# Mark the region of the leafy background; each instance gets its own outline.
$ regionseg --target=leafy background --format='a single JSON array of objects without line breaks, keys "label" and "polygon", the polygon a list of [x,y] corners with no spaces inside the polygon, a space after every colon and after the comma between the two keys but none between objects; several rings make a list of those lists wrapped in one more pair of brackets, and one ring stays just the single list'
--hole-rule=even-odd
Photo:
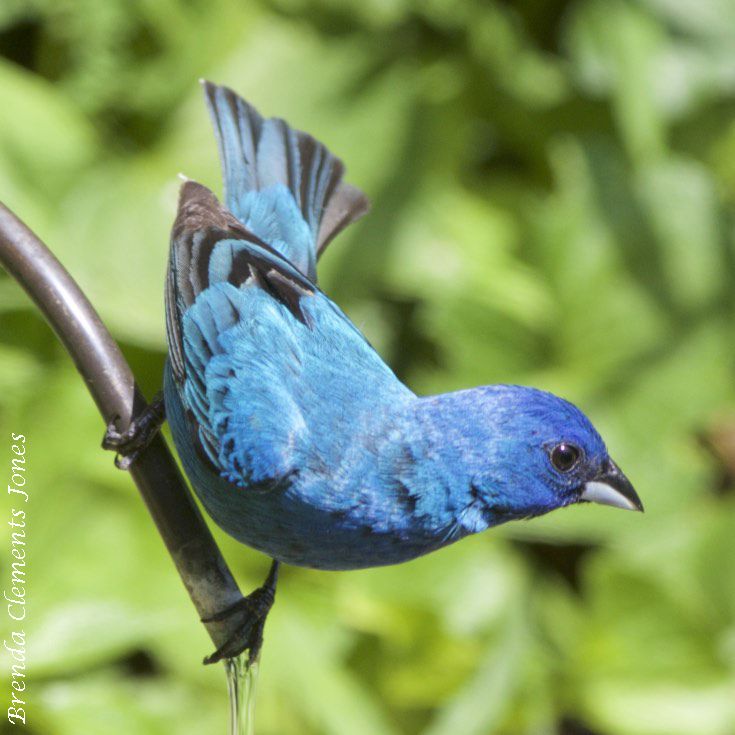
[{"label": "leafy background", "polygon": [[[3,200],[47,242],[86,291],[122,346],[148,395],[159,389],[164,355],[162,283],[179,170],[219,190],[217,154],[196,80],[202,76],[234,87],[267,114],[278,114],[322,139],[348,163],[349,180],[370,193],[374,211],[334,243],[321,263],[322,286],[342,305],[401,376],[419,393],[501,381],[532,384],[572,398],[592,417],[647,505],[643,516],[586,505],[501,528],[406,565],[347,574],[286,568],[266,634],[259,686],[258,733],[658,735],[733,735],[735,726],[735,7],[732,0],[579,0],[575,2],[449,0],[274,0],[236,3],[228,0],[5,0],[0,7],[0,188]],[[103,425],[69,360],[17,286],[4,275],[0,279],[0,434],[9,467],[11,431],[27,435],[28,469],[27,733],[223,733],[228,715],[223,672],[199,663],[211,647],[132,484],[99,447]],[[244,589],[260,583],[268,560],[215,532]],[[4,586],[9,576],[9,534],[0,558]]]}]

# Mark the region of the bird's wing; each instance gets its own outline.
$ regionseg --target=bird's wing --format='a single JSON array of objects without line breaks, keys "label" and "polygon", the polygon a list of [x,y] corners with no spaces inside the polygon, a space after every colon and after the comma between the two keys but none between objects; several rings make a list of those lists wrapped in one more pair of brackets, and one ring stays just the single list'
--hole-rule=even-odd
[{"label": "bird's wing", "polygon": [[[319,289],[269,246],[247,230],[224,209],[204,186],[187,181],[182,188],[179,211],[174,227],[167,284],[167,321],[172,375],[186,410],[188,428],[199,456],[214,472],[241,486],[272,485],[313,462],[338,451],[335,442],[349,439],[350,417],[369,412],[378,398],[368,389],[372,384],[379,396],[391,396],[391,390],[407,392],[353,324]],[[335,420],[346,424],[335,431]]]},{"label": "bird's wing", "polygon": [[312,282],[316,283],[316,260],[331,239],[346,226],[366,212],[369,205],[366,197],[357,189],[343,182],[344,166],[325,146],[306,133],[295,130],[279,118],[264,119],[255,109],[230,89],[204,81],[204,91],[217,138],[225,185],[225,203],[229,210],[252,232],[275,249]]},{"label": "bird's wing", "polygon": [[[265,242],[248,230],[225,209],[221,206],[212,192],[194,181],[186,181],[181,188],[178,212],[173,228],[166,288],[166,319],[170,358],[175,379],[180,383],[185,377],[182,325],[184,314],[194,303],[198,295],[217,282],[228,282],[237,287],[252,281],[291,308],[296,318],[303,319],[299,305],[300,295],[314,290],[315,286]],[[215,258],[215,249],[224,239],[241,245],[218,249]]]}]

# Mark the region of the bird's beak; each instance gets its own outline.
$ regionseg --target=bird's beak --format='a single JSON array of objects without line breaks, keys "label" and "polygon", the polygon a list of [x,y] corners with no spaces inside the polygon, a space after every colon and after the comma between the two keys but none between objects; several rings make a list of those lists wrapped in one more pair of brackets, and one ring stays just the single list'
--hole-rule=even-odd
[{"label": "bird's beak", "polygon": [[630,510],[643,511],[643,505],[632,485],[619,468],[611,459],[608,463],[596,477],[585,484],[580,497],[581,500]]}]

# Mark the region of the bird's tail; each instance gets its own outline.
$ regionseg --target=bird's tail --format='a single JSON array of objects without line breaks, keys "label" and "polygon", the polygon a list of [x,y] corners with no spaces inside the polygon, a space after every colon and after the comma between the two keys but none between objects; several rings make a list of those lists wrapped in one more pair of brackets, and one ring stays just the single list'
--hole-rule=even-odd
[{"label": "bird's tail", "polygon": [[218,142],[225,185],[225,199],[227,207],[248,229],[279,252],[312,282],[316,282],[316,260],[331,239],[346,226],[367,211],[368,201],[361,191],[341,181],[345,166],[325,146],[307,134],[293,129],[283,120],[276,118],[265,119],[250,105],[228,88],[204,81],[203,86]]}]

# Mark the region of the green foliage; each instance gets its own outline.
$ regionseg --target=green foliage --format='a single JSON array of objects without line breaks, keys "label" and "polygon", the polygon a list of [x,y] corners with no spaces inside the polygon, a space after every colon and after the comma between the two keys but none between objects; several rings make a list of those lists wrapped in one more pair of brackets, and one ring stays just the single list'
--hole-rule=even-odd
[{"label": "green foliage", "polygon": [[[125,350],[149,395],[159,388],[164,349],[162,284],[179,171],[220,190],[216,150],[196,80],[202,76],[234,87],[267,114],[277,114],[324,140],[347,162],[350,181],[369,192],[374,211],[331,246],[322,265],[322,286],[342,304],[399,374],[419,393],[493,382],[530,383],[568,396],[591,415],[646,504],[646,516],[582,506],[473,538],[407,565],[346,574],[285,569],[266,635],[258,694],[258,733],[508,734],[729,735],[735,731],[735,167],[735,5],[727,0],[608,0],[495,2],[284,0],[260,2],[34,0],[4,3],[0,12],[0,185],[4,201],[42,236],[86,291]],[[0,444],[8,467],[12,432],[26,434],[28,477],[28,733],[223,732],[228,712],[222,671],[199,664],[211,647],[132,484],[98,448],[103,426],[68,359],[14,283],[0,274]],[[266,560],[215,531],[244,589],[257,585],[266,572]],[[5,541],[0,563],[7,586],[9,543]]]}]

